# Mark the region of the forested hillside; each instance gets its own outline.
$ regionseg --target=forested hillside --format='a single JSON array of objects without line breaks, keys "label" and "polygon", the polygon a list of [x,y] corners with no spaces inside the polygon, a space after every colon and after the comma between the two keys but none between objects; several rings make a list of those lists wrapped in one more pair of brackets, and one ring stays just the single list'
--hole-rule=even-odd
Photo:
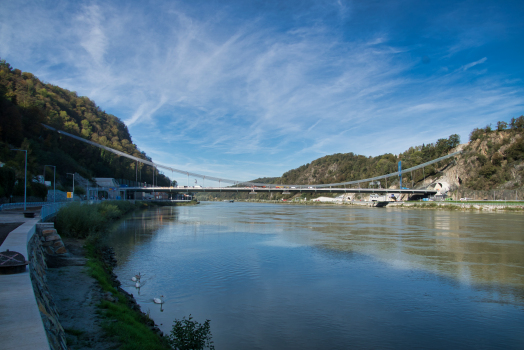
[{"label": "forested hillside", "polygon": [[[23,184],[17,189],[11,185],[9,168],[15,169],[17,179],[23,179],[24,153],[10,150],[15,148],[28,149],[28,178],[43,174],[44,164],[55,165],[59,182],[67,186],[72,184],[72,179],[65,174],[77,172],[86,178],[99,177],[110,177],[134,180],[136,163],[127,159],[45,129],[40,123],[46,124],[98,143],[144,159],[149,159],[133,142],[126,126],[119,118],[105,112],[87,97],[79,96],[74,92],[41,81],[32,74],[14,69],[4,60],[0,60],[0,161],[6,164],[0,175],[0,197],[19,194]],[[151,167],[139,165],[142,181],[152,183],[153,171]],[[169,185],[169,179],[159,174],[158,185]],[[52,178],[53,168],[48,168],[47,180]],[[35,190],[38,185],[31,185]]]},{"label": "forested hillside", "polygon": [[[284,173],[281,178],[275,178],[275,183],[315,184],[334,183],[358,180],[386,174],[396,172],[398,161],[401,160],[403,169],[423,163],[447,154],[461,143],[458,135],[452,135],[447,139],[440,139],[434,144],[430,144],[414,147],[397,156],[389,153],[380,156],[372,157],[368,157],[351,153],[329,155],[315,160],[310,163]],[[426,174],[430,174],[435,172],[436,167],[428,167]]]},{"label": "forested hillside", "polygon": [[[490,125],[483,128],[476,128],[471,132],[469,142],[461,145],[459,136],[455,134],[446,139],[440,139],[436,142],[413,147],[398,155],[388,153],[374,157],[368,157],[351,153],[340,153],[323,157],[285,173],[281,177],[257,179],[252,181],[276,184],[321,184],[345,182],[369,178],[396,172],[399,161],[402,161],[402,169],[407,169],[461,149],[463,153],[459,155],[404,175],[404,186],[417,188],[444,181],[449,185],[449,190],[458,193],[469,193],[473,191],[481,191],[497,190],[501,191],[518,189],[521,193],[524,186],[524,116],[511,119],[510,123],[499,121],[494,128]],[[395,176],[387,181],[381,179],[381,187],[398,188],[399,182]],[[218,194],[217,198],[254,198],[247,194]],[[282,196],[276,193],[271,198],[288,198],[293,195]],[[259,194],[256,198],[267,198],[267,195]],[[200,198],[206,198],[210,195],[204,195]]]},{"label": "forested hillside", "polygon": [[[470,142],[463,147],[463,154],[453,159],[446,160],[427,167],[423,170],[418,170],[413,173],[413,185],[420,184],[424,177],[429,178],[440,173],[452,164],[462,164],[463,168],[460,185],[476,190],[486,190],[509,184],[512,187],[522,187],[524,151],[524,116],[512,119],[510,123],[499,121],[496,128],[489,126],[474,129],[470,136]],[[368,178],[396,172],[398,162],[402,160],[402,168],[406,169],[450,153],[455,150],[460,143],[460,137],[455,134],[446,139],[440,139],[436,142],[410,148],[406,151],[398,155],[386,154],[374,157],[368,157],[351,153],[329,155],[318,159],[310,163],[284,173],[282,177],[273,179],[273,183],[316,184],[344,182]],[[389,183],[390,186],[396,182],[393,178]],[[411,179],[408,175],[406,179],[411,183]]]}]

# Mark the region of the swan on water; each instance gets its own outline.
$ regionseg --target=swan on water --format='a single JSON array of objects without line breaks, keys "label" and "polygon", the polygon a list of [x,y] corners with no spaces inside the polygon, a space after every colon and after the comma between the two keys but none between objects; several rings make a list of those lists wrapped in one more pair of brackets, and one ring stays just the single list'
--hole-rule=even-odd
[{"label": "swan on water", "polygon": [[139,273],[130,279],[134,282],[140,281],[141,277],[140,272]]},{"label": "swan on water", "polygon": [[136,288],[140,288],[141,284],[140,285],[140,281],[137,281],[135,285]]},{"label": "swan on water", "polygon": [[165,297],[162,295],[158,298],[155,298],[153,299],[154,303],[159,304],[163,304],[164,302],[165,301],[161,298]]}]

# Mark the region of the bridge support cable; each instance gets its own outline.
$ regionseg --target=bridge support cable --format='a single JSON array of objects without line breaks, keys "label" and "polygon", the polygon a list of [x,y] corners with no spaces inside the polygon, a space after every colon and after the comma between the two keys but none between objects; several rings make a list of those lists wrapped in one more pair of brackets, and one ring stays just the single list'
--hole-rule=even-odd
[{"label": "bridge support cable", "polygon": [[[238,181],[194,173],[156,163],[148,160],[136,157],[103,145],[94,142],[75,135],[70,134],[52,127],[45,124],[41,124],[46,128],[61,134],[103,149],[113,153],[156,168],[160,168],[181,174],[187,174],[188,178],[188,188],[189,186],[189,175],[200,178],[206,177],[212,181],[223,182],[235,185],[242,184],[252,186],[267,186],[271,187],[271,184],[247,181]],[[462,153],[462,151],[458,151],[422,164],[407,169],[384,175],[371,178],[345,182],[326,184],[318,184],[313,186],[316,188],[321,188],[335,186],[358,184],[360,189],[360,183],[373,181],[401,175],[403,173],[411,172],[418,169],[422,168],[424,173],[424,167],[428,165],[433,164],[448,158],[456,156]],[[300,186],[302,185],[276,184],[272,184],[274,186]]]}]

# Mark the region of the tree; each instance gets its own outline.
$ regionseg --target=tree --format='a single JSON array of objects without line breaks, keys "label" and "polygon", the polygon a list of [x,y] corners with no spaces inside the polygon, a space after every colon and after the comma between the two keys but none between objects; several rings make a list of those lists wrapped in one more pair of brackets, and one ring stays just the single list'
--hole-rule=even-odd
[{"label": "tree", "polygon": [[48,193],[48,190],[46,185],[40,183],[36,183],[34,181],[31,185],[31,189],[34,196],[41,198],[42,198],[42,201],[44,201]]},{"label": "tree", "polygon": [[76,186],[74,190],[74,194],[77,195],[84,195],[86,194],[86,190],[82,187],[80,186]]},{"label": "tree", "polygon": [[13,193],[16,180],[15,170],[11,168],[5,166],[1,168],[0,169],[0,185],[3,189],[4,190],[4,194],[6,197],[10,197]]},{"label": "tree", "polygon": [[452,148],[453,148],[457,147],[460,143],[460,136],[457,134],[451,134],[448,139],[449,143],[449,147]]}]

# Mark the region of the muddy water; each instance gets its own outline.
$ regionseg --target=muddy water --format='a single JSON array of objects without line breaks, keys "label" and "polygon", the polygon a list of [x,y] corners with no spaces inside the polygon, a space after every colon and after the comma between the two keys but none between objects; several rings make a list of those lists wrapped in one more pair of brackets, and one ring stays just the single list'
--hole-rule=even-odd
[{"label": "muddy water", "polygon": [[[216,349],[325,349],[486,348],[523,349],[524,342],[524,215],[516,213],[483,213],[429,210],[283,205],[221,202],[189,207],[160,208],[136,214],[125,221],[111,238],[120,264],[116,271],[126,290],[134,294],[144,310],[148,311],[165,333],[170,331],[173,320],[190,314],[200,322],[210,318]],[[130,278],[138,272],[144,275],[141,288],[137,289]],[[152,299],[164,294],[165,303],[161,309]]]}]

